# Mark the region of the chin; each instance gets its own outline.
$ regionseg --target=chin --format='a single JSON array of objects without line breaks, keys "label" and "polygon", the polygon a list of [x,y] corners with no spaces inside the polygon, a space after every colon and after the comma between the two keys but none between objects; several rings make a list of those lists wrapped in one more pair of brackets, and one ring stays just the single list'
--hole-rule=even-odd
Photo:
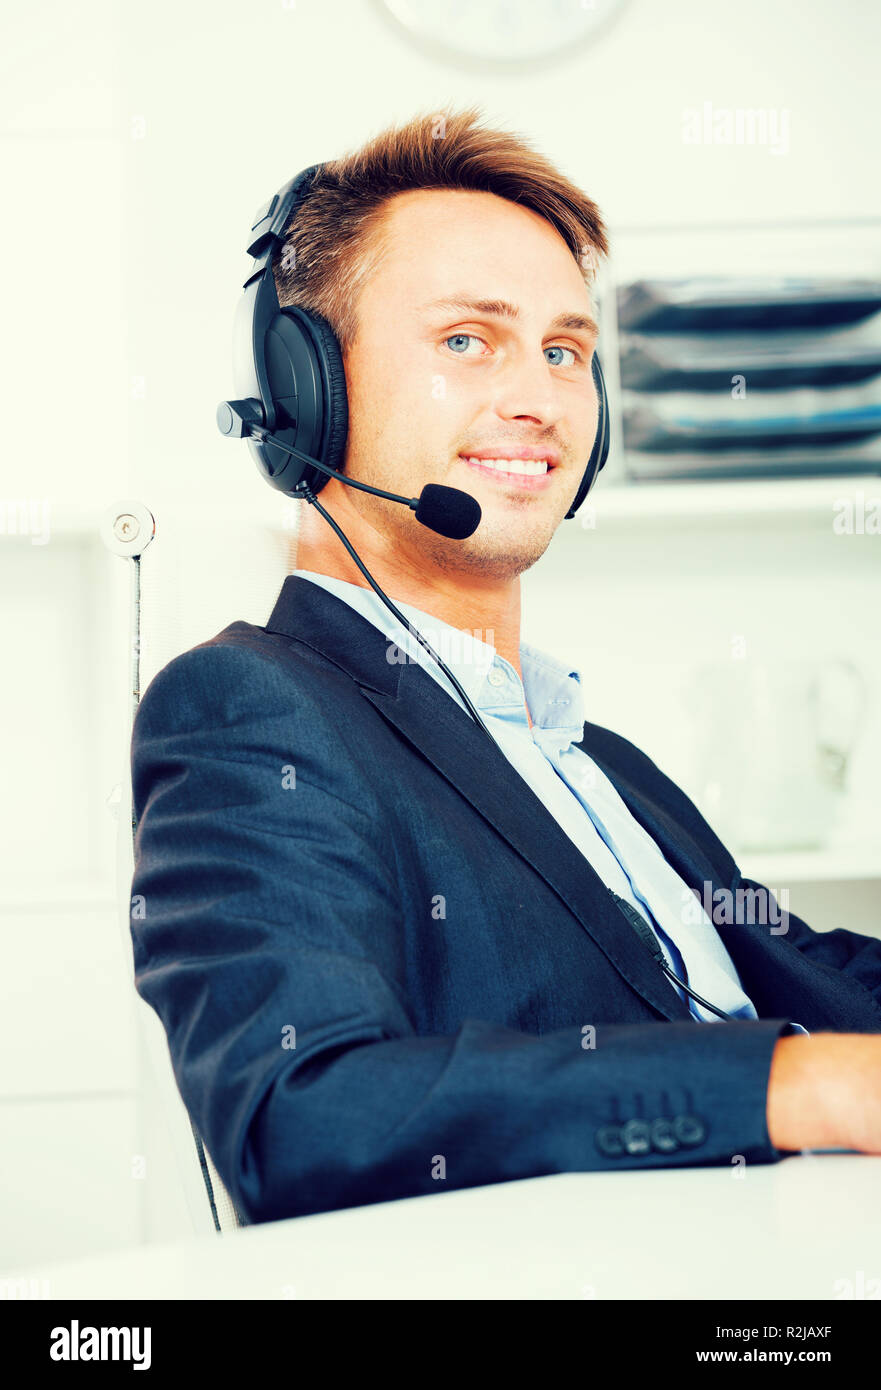
[{"label": "chin", "polygon": [[493,538],[485,537],[480,541],[480,530],[467,541],[461,543],[463,556],[471,569],[486,576],[501,579],[511,579],[531,568],[545,552],[552,536],[542,542],[533,534],[520,545],[513,543],[511,535],[502,533]]}]

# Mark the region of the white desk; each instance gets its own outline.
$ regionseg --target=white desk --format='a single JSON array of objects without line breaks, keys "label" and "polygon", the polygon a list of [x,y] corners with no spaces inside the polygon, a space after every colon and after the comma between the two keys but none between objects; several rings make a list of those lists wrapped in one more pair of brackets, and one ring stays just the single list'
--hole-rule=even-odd
[{"label": "white desk", "polygon": [[549,1299],[837,1299],[848,1293],[865,1298],[873,1280],[881,1280],[881,1157],[847,1154],[807,1154],[774,1164],[747,1166],[741,1178],[725,1167],[558,1175],[445,1193],[246,1228],[225,1236],[211,1236],[4,1273],[49,1280],[48,1297],[55,1299]]}]

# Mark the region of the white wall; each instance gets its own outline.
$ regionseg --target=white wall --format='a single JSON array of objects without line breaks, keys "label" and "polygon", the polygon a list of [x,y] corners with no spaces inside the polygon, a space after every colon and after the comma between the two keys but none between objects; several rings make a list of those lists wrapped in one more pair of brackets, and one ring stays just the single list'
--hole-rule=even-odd
[{"label": "white wall", "polygon": [[[5,732],[0,842],[9,853],[2,888],[0,1149],[13,1176],[0,1191],[0,1268],[175,1233],[189,1224],[169,1146],[156,1126],[149,1201],[131,1160],[144,1152],[143,1068],[129,1012],[130,962],[115,917],[114,824],[104,803],[127,770],[126,565],[101,554],[96,521],[114,500],[132,493],[154,508],[159,527],[153,559],[160,569],[163,518],[190,517],[213,598],[210,607],[185,584],[179,598],[189,644],[234,619],[268,612],[275,595],[271,565],[240,602],[239,576],[199,530],[204,499],[232,521],[265,517],[278,502],[259,479],[244,446],[220,438],[214,407],[231,389],[231,320],[248,263],[243,247],[252,212],[298,169],[354,146],[387,123],[446,104],[481,103],[490,117],[526,134],[597,199],[612,227],[879,216],[877,67],[881,13],[872,0],[747,0],[736,8],[704,0],[634,1],[600,42],[536,71],[505,76],[427,56],[387,22],[374,0],[298,0],[297,5],[220,0],[128,6],[112,0],[46,1],[7,20],[0,102],[4,202],[3,427],[1,498],[50,502],[53,530],[48,545],[0,536],[0,575],[8,672],[0,697]],[[642,688],[651,688],[691,660],[694,629],[681,621],[706,571],[693,568],[708,546],[680,519],[676,547],[616,523],[585,546],[557,543],[527,589],[528,636],[565,644],[561,599],[600,615],[585,661],[642,613],[649,590],[680,646],[662,650],[657,632],[636,633]],[[851,556],[837,591],[829,586],[838,558],[817,530],[788,524],[782,509],[775,544],[755,542],[753,574],[735,564],[745,527],[713,528],[718,567],[752,616],[762,612],[762,584],[791,540],[795,556],[792,608],[830,617],[836,592],[858,606],[877,579],[877,557]],[[638,685],[607,666],[590,672],[590,717],[614,724],[678,766],[688,740],[667,695],[649,711]],[[686,147],[681,140],[682,109],[708,100],[720,106],[789,108],[792,146],[784,158],[761,148]],[[852,896],[867,926],[877,919],[878,893],[861,879]],[[717,612],[719,641],[735,619],[703,595],[701,613]],[[841,904],[825,890],[823,925],[832,925]],[[666,564],[672,611],[659,596],[660,555]],[[845,628],[860,626],[852,605]]]}]

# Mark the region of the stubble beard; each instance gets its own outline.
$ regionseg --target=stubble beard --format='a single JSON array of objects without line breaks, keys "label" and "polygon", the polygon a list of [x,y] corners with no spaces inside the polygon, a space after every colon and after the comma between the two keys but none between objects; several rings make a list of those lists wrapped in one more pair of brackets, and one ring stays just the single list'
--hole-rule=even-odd
[{"label": "stubble beard", "polygon": [[[543,528],[530,531],[519,546],[513,546],[501,521],[485,512],[476,532],[461,541],[440,535],[416,520],[414,513],[401,504],[350,489],[356,503],[373,526],[392,541],[392,549],[401,557],[405,557],[424,572],[430,567],[449,574],[458,572],[501,581],[513,580],[533,566],[544,554],[553,538],[553,528],[545,537]],[[401,480],[392,476],[386,460],[371,456],[369,467],[359,469],[359,480],[387,491],[409,495]],[[522,513],[532,504],[525,496],[519,509]],[[444,479],[437,480],[440,486],[458,486]],[[467,486],[459,489],[468,492]]]}]

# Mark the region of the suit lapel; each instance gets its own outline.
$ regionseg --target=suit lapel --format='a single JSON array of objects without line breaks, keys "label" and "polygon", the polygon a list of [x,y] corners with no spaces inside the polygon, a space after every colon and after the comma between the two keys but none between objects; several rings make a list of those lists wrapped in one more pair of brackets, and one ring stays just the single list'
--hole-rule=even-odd
[{"label": "suit lapel", "polygon": [[705,883],[710,883],[713,890],[721,886],[728,887],[737,867],[722,846],[726,859],[726,868],[730,860],[730,871],[726,880],[719,879],[717,870],[692,836],[684,836],[681,827],[664,809],[641,794],[621,771],[607,763],[602,755],[592,746],[591,725],[585,725],[585,737],[577,746],[587,753],[611,782],[632,815],[658,845],[667,860],[688,886],[702,898]]},{"label": "suit lapel", "polygon": [[[471,718],[435,680],[415,662],[387,662],[387,637],[342,600],[299,576],[288,576],[266,629],[294,638],[335,662],[358,682],[362,695],[395,727],[554,890],[630,986],[663,1016],[671,1020],[691,1018],[687,1008],[616,907],[600,877],[498,747],[491,743]],[[680,849],[671,825],[662,826],[661,850]]]}]

